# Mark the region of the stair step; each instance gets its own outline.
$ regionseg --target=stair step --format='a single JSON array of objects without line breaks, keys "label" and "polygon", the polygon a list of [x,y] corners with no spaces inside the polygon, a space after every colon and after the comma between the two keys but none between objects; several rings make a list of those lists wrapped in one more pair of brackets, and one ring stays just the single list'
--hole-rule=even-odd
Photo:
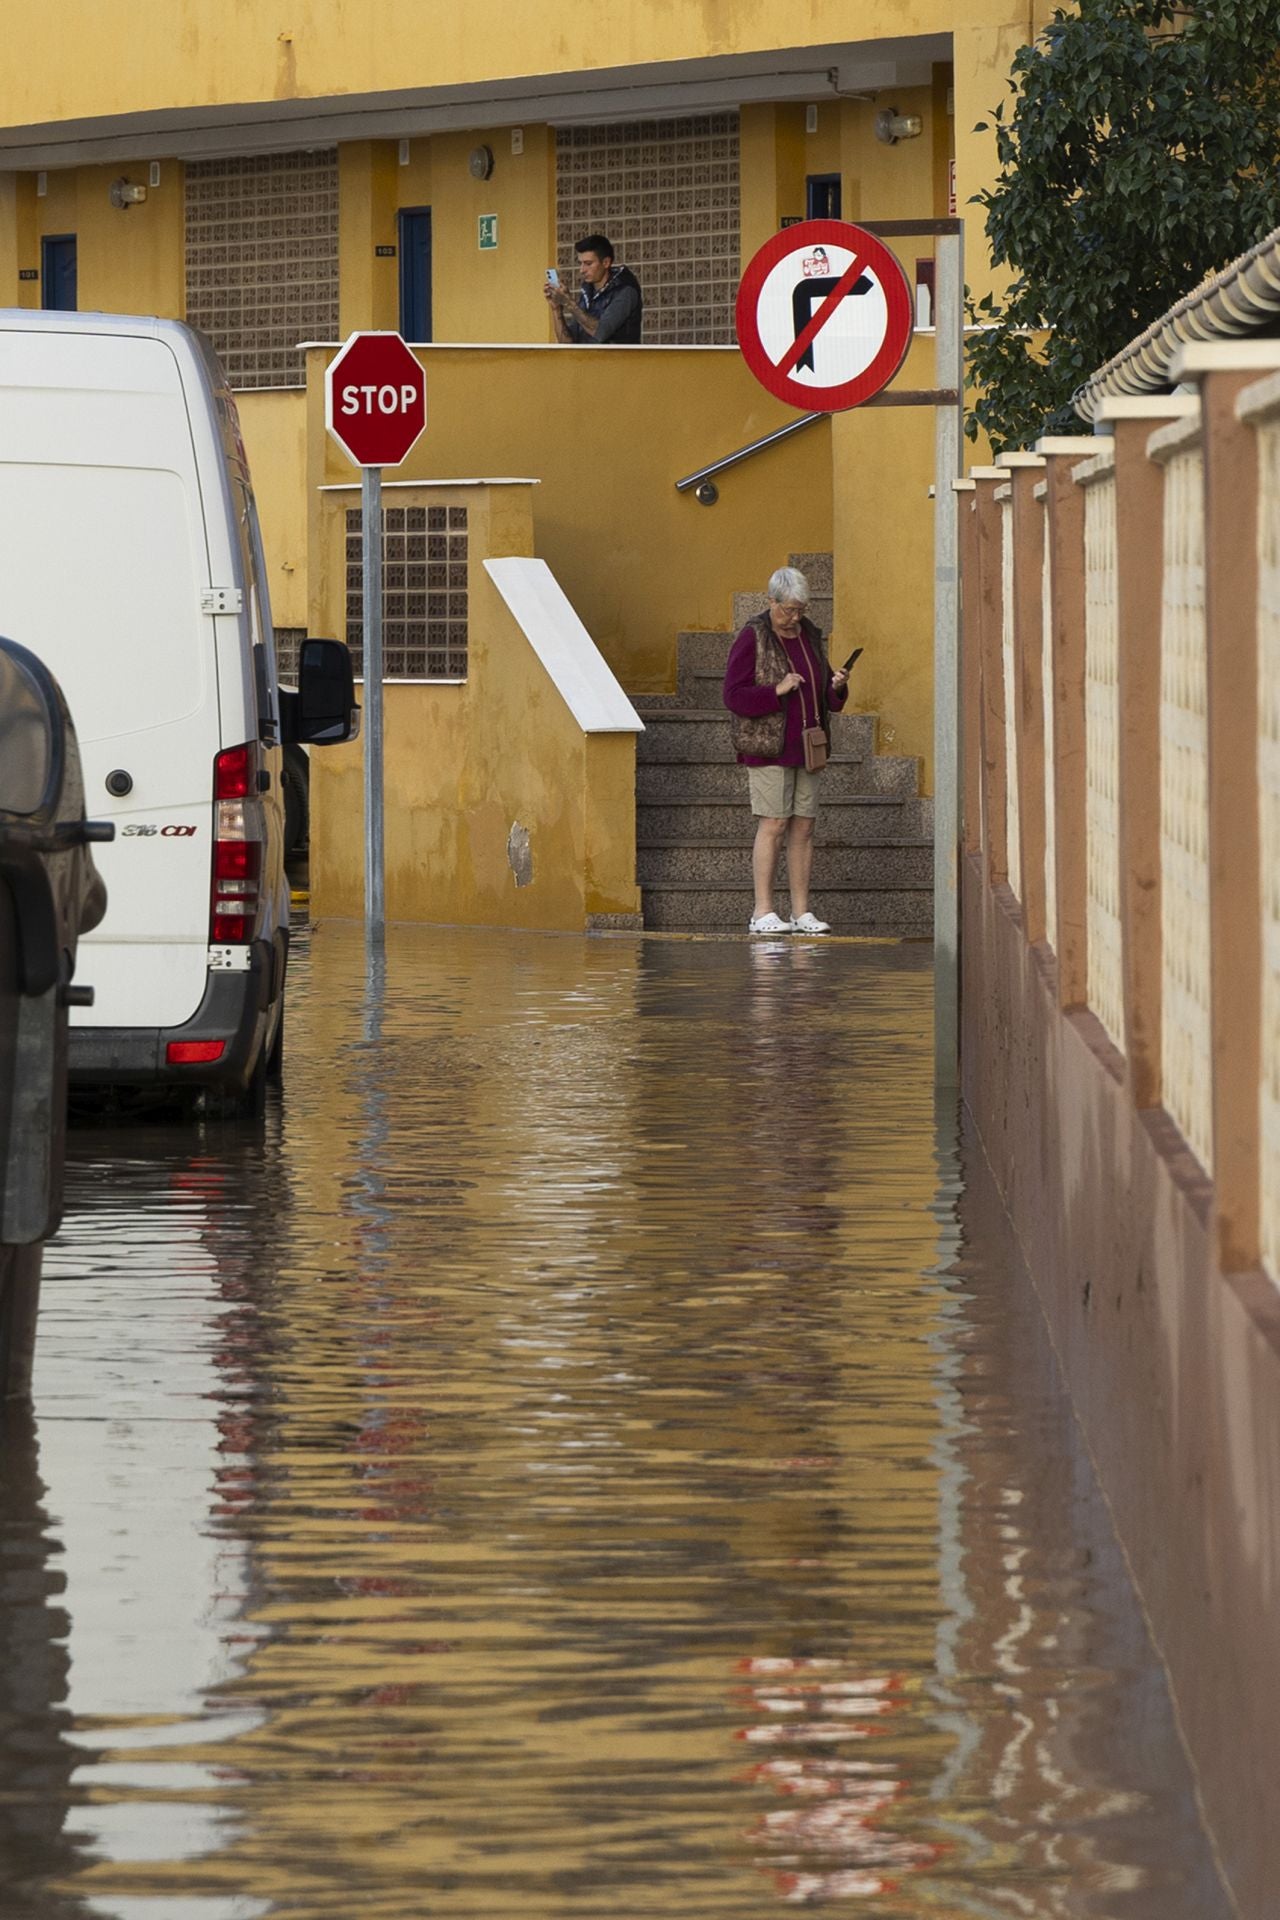
[{"label": "stair step", "polygon": [[[892,841],[839,845],[820,840],[814,862],[822,884],[889,890],[931,889],[933,880],[933,847],[928,841]],[[751,885],[751,839],[708,839],[665,839],[638,846],[636,876],[641,887],[667,883]],[[785,852],[779,867],[781,885],[786,880]]]},{"label": "stair step", "polygon": [[[933,905],[930,889],[880,889],[822,884],[811,892],[811,909],[838,934],[891,938],[927,937],[932,933]],[[647,930],[730,932],[745,935],[753,901],[750,887],[676,883],[642,887],[643,918]],[[785,892],[777,894],[776,908],[785,919],[789,910]]]},{"label": "stair step", "polygon": [[[637,763],[644,765],[677,762],[737,762],[732,743],[730,717],[722,706],[719,711],[689,708],[652,710],[645,719],[645,733],[637,738]],[[874,754],[874,715],[836,714],[832,716],[832,751],[848,758],[865,759]]]},{"label": "stair step", "polygon": [[[861,845],[882,840],[908,841],[932,836],[932,801],[923,798],[866,796],[834,797],[823,802],[819,816],[819,835],[823,844]],[[748,841],[754,833],[754,823],[743,794],[735,799],[670,799],[637,805],[637,847],[674,839],[700,840],[704,838],[731,837],[740,832]]]},{"label": "stair step", "polygon": [[[669,799],[721,799],[734,801],[745,810],[749,806],[746,769],[731,760],[712,762],[678,761],[639,762],[636,771],[636,794],[638,804],[660,803]],[[822,804],[834,799],[858,797],[914,800],[918,794],[918,763],[908,758],[849,758],[840,754],[829,761],[821,777]]]},{"label": "stair step", "polygon": [[831,597],[833,593],[833,555],[830,551],[795,553],[789,555],[787,564],[804,573],[808,581],[811,594],[817,597]]},{"label": "stair step", "polygon": [[[656,704],[691,712],[723,710],[723,683],[726,660],[708,669],[688,667],[682,662],[678,670],[677,689],[675,695],[649,696]],[[634,702],[641,711],[640,701],[632,696]],[[851,716],[857,708],[848,711]]]}]

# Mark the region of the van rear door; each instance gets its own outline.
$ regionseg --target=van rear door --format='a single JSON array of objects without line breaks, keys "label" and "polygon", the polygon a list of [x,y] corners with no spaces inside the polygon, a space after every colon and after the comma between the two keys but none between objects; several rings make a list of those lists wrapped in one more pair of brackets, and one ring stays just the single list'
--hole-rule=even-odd
[{"label": "van rear door", "polygon": [[80,972],[96,989],[93,1009],[71,1017],[92,1027],[175,1026],[190,1018],[202,1000],[207,976],[213,761],[220,744],[213,619],[202,609],[201,596],[212,584],[193,439],[177,359],[165,339],[138,334],[1,327],[0,332],[0,520],[5,536],[0,575],[0,630],[41,655],[63,686],[79,737],[89,815],[116,821],[116,841],[98,849],[110,904],[100,929],[85,940]]}]

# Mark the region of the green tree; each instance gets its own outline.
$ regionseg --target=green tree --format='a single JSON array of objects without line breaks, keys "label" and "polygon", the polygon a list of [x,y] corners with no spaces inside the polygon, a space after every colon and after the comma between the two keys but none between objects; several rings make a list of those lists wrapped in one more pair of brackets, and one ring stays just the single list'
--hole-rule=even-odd
[{"label": "green tree", "polygon": [[1009,87],[1016,98],[996,106],[993,117],[1000,171],[996,185],[978,195],[994,264],[1011,269],[1009,293],[969,304],[967,317],[985,330],[969,338],[967,384],[977,390],[966,431],[986,430],[996,448],[1027,446],[1041,433],[1081,431],[1070,396],[1095,371],[1196,285],[1280,225],[1280,0],[1080,0],[1071,13],[1059,10],[1038,40],[1015,55]]}]

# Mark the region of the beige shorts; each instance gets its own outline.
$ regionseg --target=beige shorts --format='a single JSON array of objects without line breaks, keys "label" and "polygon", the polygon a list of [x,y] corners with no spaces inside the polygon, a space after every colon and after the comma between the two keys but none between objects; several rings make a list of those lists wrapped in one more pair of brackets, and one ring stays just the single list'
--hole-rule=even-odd
[{"label": "beige shorts", "polygon": [[776,818],[816,818],[818,803],[818,778],[803,768],[772,766],[747,767],[752,815]]}]

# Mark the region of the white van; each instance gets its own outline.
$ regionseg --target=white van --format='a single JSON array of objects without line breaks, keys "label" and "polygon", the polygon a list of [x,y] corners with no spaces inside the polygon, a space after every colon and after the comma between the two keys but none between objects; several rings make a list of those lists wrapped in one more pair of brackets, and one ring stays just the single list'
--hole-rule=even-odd
[{"label": "white van", "polygon": [[96,991],[93,1007],[72,1012],[70,1071],[72,1085],[185,1085],[212,1104],[260,1106],[266,1075],[280,1064],[290,900],[283,864],[282,742],[349,739],[357,726],[348,653],[334,641],[306,641],[297,694],[280,694],[257,517],[234,401],[209,343],[177,321],[64,312],[0,311],[0,630],[42,657],[61,683],[80,739],[88,817],[113,819],[117,837],[99,853],[109,904],[101,926],[82,943],[78,975]]}]

